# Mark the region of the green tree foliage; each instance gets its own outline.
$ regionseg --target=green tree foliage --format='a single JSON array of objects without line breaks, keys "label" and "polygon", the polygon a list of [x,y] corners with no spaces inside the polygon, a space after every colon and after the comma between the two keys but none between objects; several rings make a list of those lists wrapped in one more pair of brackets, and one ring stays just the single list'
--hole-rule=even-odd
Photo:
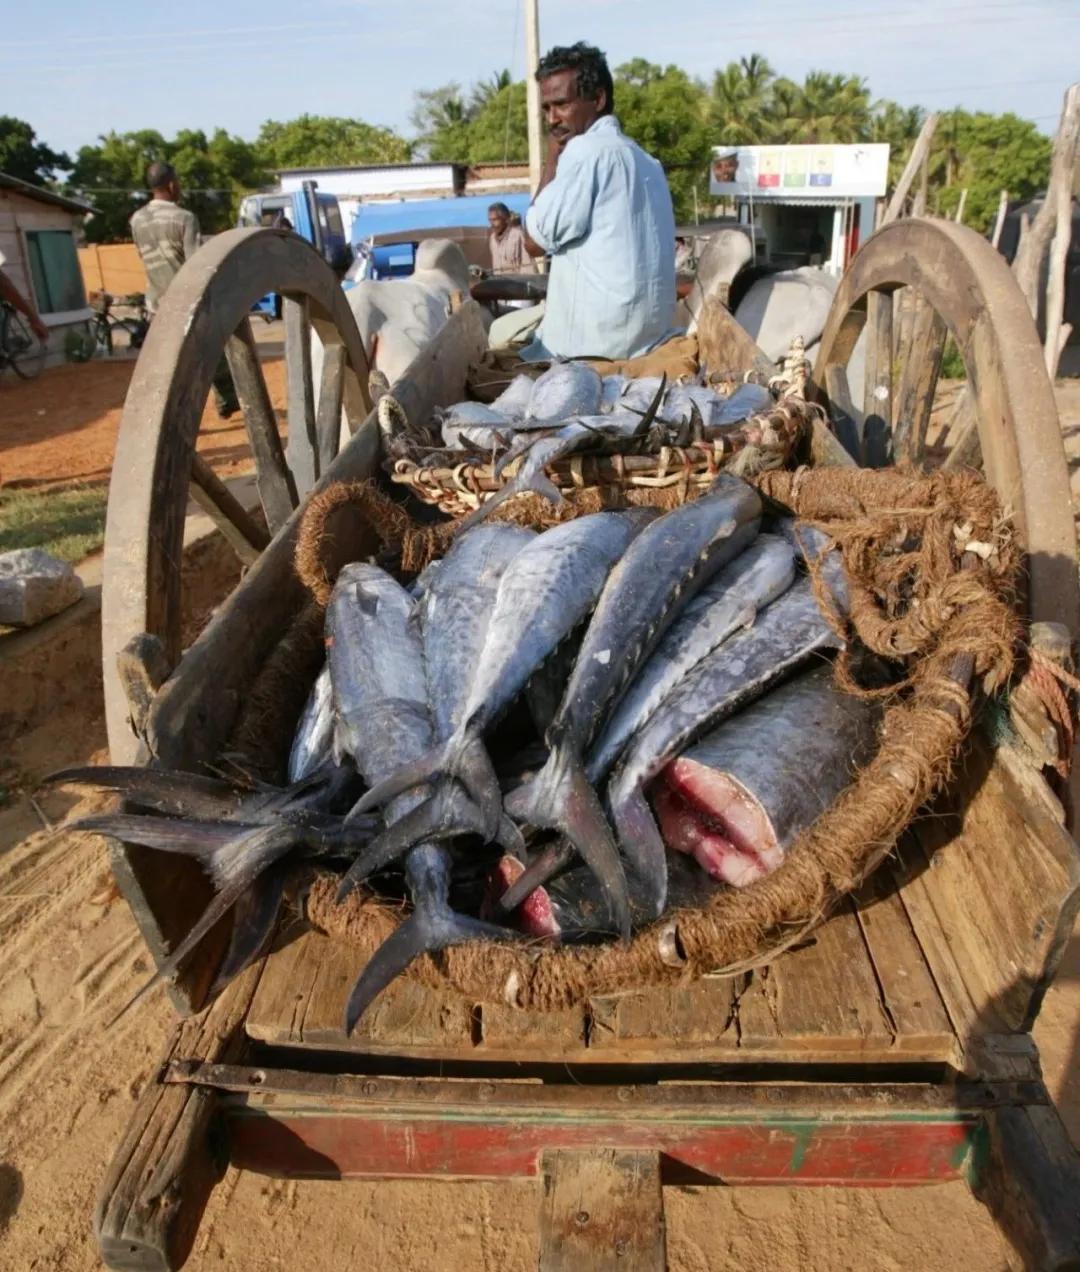
[{"label": "green tree foliage", "polygon": [[709,111],[709,119],[715,141],[720,144],[740,145],[761,144],[761,138],[773,139],[770,111],[772,90],[775,74],[768,60],[761,54],[753,54],[714,72]]},{"label": "green tree foliage", "polygon": [[170,141],[154,130],[106,134],[97,145],[81,147],[66,188],[92,202],[99,211],[85,223],[89,242],[112,242],[130,239],[128,224],[131,214],[145,200],[145,173],[149,164],[160,159],[174,165],[184,192],[183,203],[197,214],[203,233],[212,233],[235,224],[237,202],[242,192],[268,183],[271,177],[251,144],[218,129],[209,138],[200,130],[182,130]]},{"label": "green tree foliage", "polygon": [[296,119],[284,122],[269,120],[263,124],[255,143],[255,149],[263,165],[271,170],[281,168],[395,163],[408,162],[411,156],[411,144],[391,130],[371,125],[356,119],[305,114]]},{"label": "green tree foliage", "polygon": [[708,99],[704,87],[676,66],[658,67],[642,59],[635,59],[615,70],[615,110],[625,132],[662,163],[671,189],[677,221],[692,218],[695,205],[695,189],[700,203],[707,199],[707,175],[713,135],[709,122]]},{"label": "green tree foliage", "polygon": [[470,146],[471,125],[477,109],[467,101],[458,82],[451,82],[435,89],[418,91],[414,96],[414,107],[409,120],[417,133],[415,147],[418,154],[431,160],[468,163]]},{"label": "green tree foliage", "polygon": [[995,217],[1001,190],[1006,188],[1011,199],[1025,199],[1046,188],[1053,141],[1038,131],[1035,125],[1010,113],[996,115],[955,110],[944,117],[938,125],[930,155],[930,210],[942,216],[953,216],[964,188],[968,190],[964,214],[965,223],[986,232]]},{"label": "green tree foliage", "polygon": [[35,130],[26,121],[7,115],[0,115],[0,172],[32,184],[44,186],[53,180],[58,170],[68,170],[72,166],[70,158],[62,152],[55,152],[45,144],[37,141]]},{"label": "green tree foliage", "polygon": [[522,162],[528,159],[528,138],[525,82],[506,84],[488,98],[474,116],[468,127],[467,161],[474,164],[485,163]]}]

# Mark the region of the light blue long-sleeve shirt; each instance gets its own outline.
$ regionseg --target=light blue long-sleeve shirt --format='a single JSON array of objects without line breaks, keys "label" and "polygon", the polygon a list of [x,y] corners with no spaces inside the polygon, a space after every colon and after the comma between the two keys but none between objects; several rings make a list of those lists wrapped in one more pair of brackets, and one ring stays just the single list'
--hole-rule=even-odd
[{"label": "light blue long-sleeve shirt", "polygon": [[570,139],[561,153],[555,177],[538,195],[525,216],[530,237],[552,257],[544,318],[534,343],[521,352],[525,358],[590,356],[623,359],[643,354],[672,331],[675,300],[674,217],[669,187],[660,164],[623,133],[614,115],[599,117],[585,133]]}]

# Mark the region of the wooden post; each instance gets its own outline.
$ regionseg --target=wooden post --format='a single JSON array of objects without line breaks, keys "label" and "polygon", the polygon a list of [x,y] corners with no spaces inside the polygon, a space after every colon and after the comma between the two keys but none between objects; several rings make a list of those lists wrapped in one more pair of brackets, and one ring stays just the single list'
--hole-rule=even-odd
[{"label": "wooden post", "polygon": [[1067,201],[1071,190],[1072,173],[1080,134],[1080,86],[1074,85],[1066,92],[1061,123],[1055,140],[1051,168],[1051,176],[1046,199],[1022,235],[1013,264],[1014,273],[1033,315],[1037,317],[1039,289],[1042,263],[1050,244],[1056,221],[1056,207],[1055,192],[1062,188]]},{"label": "wooden post", "polygon": [[932,112],[927,116],[904,169],[889,202],[881,223],[886,224],[898,218],[902,213],[905,200],[925,157],[929,152],[930,144],[940,118],[939,114]]},{"label": "wooden post", "polygon": [[956,223],[962,223],[964,211],[966,204],[968,192],[968,188],[964,187],[961,191],[960,197],[954,219]]},{"label": "wooden post", "polygon": [[1062,117],[1054,150],[1050,184],[1044,206],[1051,208],[1055,227],[1050,256],[1046,295],[1046,333],[1044,347],[1048,374],[1053,381],[1063,347],[1071,331],[1071,325],[1063,323],[1066,264],[1072,233],[1072,181],[1080,139],[1080,82],[1068,88],[1065,96]]},{"label": "wooden post", "polygon": [[1008,203],[1008,191],[1003,189],[1000,195],[999,204],[992,235],[992,245],[996,248],[998,248],[1005,218],[1007,213]]},{"label": "wooden post", "polygon": [[530,181],[530,192],[535,195],[540,183],[543,168],[543,147],[539,85],[536,79],[536,71],[539,61],[539,33],[538,0],[524,0],[526,37],[526,91]]}]

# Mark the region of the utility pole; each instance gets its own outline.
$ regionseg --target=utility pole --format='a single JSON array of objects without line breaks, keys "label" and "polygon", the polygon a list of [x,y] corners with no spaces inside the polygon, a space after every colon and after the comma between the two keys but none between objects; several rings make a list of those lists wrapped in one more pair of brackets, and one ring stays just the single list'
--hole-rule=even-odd
[{"label": "utility pole", "polygon": [[538,0],[524,0],[526,39],[526,89],[530,182],[531,192],[534,196],[540,183],[543,167],[543,154],[539,84],[534,76],[539,62],[539,33]]}]

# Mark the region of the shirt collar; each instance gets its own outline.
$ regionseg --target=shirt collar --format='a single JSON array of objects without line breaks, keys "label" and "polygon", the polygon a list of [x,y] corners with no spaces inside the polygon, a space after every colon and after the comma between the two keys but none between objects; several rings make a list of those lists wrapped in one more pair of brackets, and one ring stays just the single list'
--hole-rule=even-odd
[{"label": "shirt collar", "polygon": [[614,114],[609,114],[598,117],[586,131],[585,136],[595,132],[610,131],[621,132],[621,127],[617,118]]}]

